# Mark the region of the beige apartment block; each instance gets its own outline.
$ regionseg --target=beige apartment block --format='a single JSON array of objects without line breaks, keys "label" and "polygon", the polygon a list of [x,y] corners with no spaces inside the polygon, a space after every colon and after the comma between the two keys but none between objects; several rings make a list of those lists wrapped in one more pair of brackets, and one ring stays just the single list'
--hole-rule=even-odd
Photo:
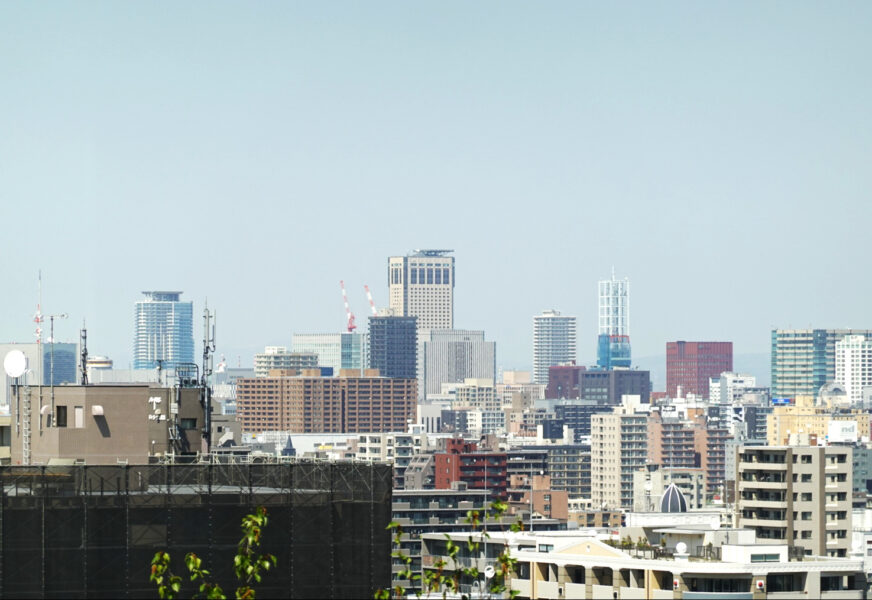
[{"label": "beige apartment block", "polygon": [[822,440],[828,435],[829,428],[831,421],[857,422],[857,437],[870,439],[870,414],[861,410],[837,410],[828,406],[816,405],[814,397],[810,396],[797,396],[793,405],[775,406],[772,413],[767,416],[767,443],[771,446],[786,445],[792,434],[802,434],[806,436],[812,436]]},{"label": "beige apartment block", "polygon": [[837,557],[846,557],[850,551],[852,539],[852,448],[839,446],[819,447],[782,447],[745,446],[738,448],[738,485],[736,507],[739,528],[755,528],[757,538],[801,547],[806,555]]},{"label": "beige apartment block", "polygon": [[242,378],[237,381],[237,417],[245,432],[280,431],[303,433],[327,432],[338,433],[383,432],[401,432],[407,429],[408,421],[415,418],[417,400],[417,379],[379,377],[377,370],[365,370],[362,378],[356,369],[341,370],[338,377],[321,377],[318,369],[304,370],[297,376]]},{"label": "beige apartment block", "polygon": [[620,408],[613,413],[595,414],[591,416],[591,491],[592,505],[595,510],[633,509],[633,473],[647,463],[647,414],[622,413]]}]

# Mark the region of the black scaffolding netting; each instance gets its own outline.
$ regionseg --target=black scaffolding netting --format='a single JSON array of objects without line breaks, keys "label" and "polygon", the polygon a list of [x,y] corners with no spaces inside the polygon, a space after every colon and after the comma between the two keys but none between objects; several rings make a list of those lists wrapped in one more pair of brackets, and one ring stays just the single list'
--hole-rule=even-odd
[{"label": "black scaffolding netting", "polygon": [[385,529],[391,518],[391,469],[389,465],[354,462],[321,462],[298,460],[278,463],[176,464],[98,466],[1,466],[2,498],[0,514],[0,595],[14,598],[71,597],[157,597],[157,588],[149,580],[151,560],[159,549],[171,553],[173,572],[182,576],[188,597],[194,590],[184,565],[184,554],[194,551],[231,598],[239,584],[233,572],[233,561],[241,535],[240,520],[260,506],[267,508],[269,521],[263,535],[262,551],[277,556],[277,568],[266,573],[261,583],[254,586],[260,598],[371,598],[376,589],[390,586],[390,533]]}]

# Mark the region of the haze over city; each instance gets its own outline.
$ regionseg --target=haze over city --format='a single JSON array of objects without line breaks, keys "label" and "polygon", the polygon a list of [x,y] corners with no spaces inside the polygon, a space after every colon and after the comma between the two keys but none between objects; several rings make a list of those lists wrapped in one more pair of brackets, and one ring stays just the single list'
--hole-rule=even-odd
[{"label": "haze over city", "polygon": [[363,319],[369,309],[362,285],[370,285],[377,305],[387,305],[387,257],[420,248],[453,248],[456,259],[456,327],[485,330],[497,344],[497,364],[506,369],[531,367],[531,317],[551,307],[578,318],[579,362],[595,360],[597,281],[615,273],[631,280],[633,357],[661,356],[667,339],[731,339],[737,354],[766,354],[772,327],[868,327],[869,280],[859,274],[866,259],[872,86],[868,75],[870,4],[791,4],[681,3],[637,5],[462,3],[433,6],[191,2],[174,6],[95,3],[80,5],[5,4],[0,10],[0,196],[5,300],[0,322],[3,341],[32,341],[39,269],[43,277],[43,312],[71,314],[57,329],[57,339],[74,341],[83,318],[88,322],[90,350],[126,366],[131,360],[133,304],[149,289],[181,289],[199,314],[206,298],[218,314],[218,354],[245,367],[266,344],[288,345],[293,332],[342,331],[346,320],[338,280],[345,280],[353,310]]}]

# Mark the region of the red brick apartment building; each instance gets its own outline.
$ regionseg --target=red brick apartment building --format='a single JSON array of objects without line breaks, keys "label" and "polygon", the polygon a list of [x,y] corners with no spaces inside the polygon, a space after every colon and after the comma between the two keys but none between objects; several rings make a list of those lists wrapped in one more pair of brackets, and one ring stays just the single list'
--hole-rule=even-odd
[{"label": "red brick apartment building", "polygon": [[490,491],[492,497],[506,500],[508,496],[507,489],[508,478],[507,467],[507,453],[501,452],[479,451],[476,443],[457,438],[446,440],[446,451],[434,454],[435,476],[435,489],[450,489],[452,481],[466,482],[468,489],[485,489]]},{"label": "red brick apartment building", "polygon": [[677,397],[677,389],[681,385],[683,396],[694,394],[705,398],[709,398],[709,377],[719,377],[721,373],[733,371],[733,349],[732,342],[695,342],[677,341],[667,342],[666,355],[666,366],[667,372],[666,391],[668,396],[673,398]]},{"label": "red brick apartment building", "polygon": [[269,431],[348,433],[406,431],[408,420],[416,417],[417,379],[379,377],[378,370],[365,370],[363,377],[358,370],[342,369],[338,377],[321,377],[319,369],[303,369],[299,376],[293,371],[271,371],[269,377],[255,378],[242,378],[237,381],[237,418],[244,432],[255,433]]}]

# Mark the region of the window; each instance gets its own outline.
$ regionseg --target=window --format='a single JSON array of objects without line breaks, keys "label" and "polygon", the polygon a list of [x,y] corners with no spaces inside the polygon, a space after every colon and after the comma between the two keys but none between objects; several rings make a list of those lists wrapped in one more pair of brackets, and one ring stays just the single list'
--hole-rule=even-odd
[{"label": "window", "polygon": [[67,406],[56,406],[56,427],[67,427]]},{"label": "window", "polygon": [[84,428],[84,407],[80,406],[74,406],[74,428]]},{"label": "window", "polygon": [[803,511],[801,515],[801,520],[811,520],[812,518],[812,513],[809,511]]},{"label": "window", "polygon": [[811,482],[812,480],[812,475],[810,474],[802,474],[801,478],[801,482]]},{"label": "window", "polygon": [[181,418],[180,421],[180,428],[183,430],[193,430],[197,428],[197,418]]},{"label": "window", "polygon": [[812,501],[812,494],[807,492],[806,493],[802,493],[801,498],[802,501]]}]

